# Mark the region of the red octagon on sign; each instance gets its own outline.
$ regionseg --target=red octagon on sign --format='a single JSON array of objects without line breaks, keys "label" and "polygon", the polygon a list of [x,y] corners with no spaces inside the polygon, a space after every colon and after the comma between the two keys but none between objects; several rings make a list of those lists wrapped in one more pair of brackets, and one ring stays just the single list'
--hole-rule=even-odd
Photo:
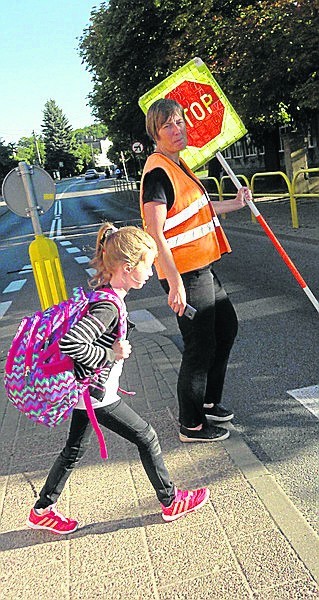
[{"label": "red octagon on sign", "polygon": [[173,99],[180,103],[184,108],[187,128],[188,145],[195,147],[201,148],[220,134],[222,127],[225,107],[213,89],[210,85],[197,82],[188,81],[184,81],[164,97]]}]

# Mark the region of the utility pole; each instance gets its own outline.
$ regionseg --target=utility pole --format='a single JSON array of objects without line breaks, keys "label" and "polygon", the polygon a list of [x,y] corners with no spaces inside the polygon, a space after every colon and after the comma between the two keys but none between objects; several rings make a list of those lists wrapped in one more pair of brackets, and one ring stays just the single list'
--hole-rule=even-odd
[{"label": "utility pole", "polygon": [[37,154],[38,160],[39,165],[41,166],[42,163],[40,154],[39,149],[38,143],[35,132],[33,129],[33,135],[35,143],[36,150]]}]

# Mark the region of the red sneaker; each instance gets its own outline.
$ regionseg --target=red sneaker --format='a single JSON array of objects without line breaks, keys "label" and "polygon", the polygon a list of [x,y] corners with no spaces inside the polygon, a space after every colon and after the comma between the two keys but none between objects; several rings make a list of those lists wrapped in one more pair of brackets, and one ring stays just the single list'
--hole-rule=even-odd
[{"label": "red sneaker", "polygon": [[177,490],[175,499],[168,508],[162,505],[162,518],[167,522],[175,520],[202,507],[208,500],[210,493],[209,488],[202,488],[192,491],[187,491]]},{"label": "red sneaker", "polygon": [[27,525],[31,528],[35,529],[48,530],[53,532],[57,534],[67,534],[75,531],[78,526],[78,522],[74,520],[66,518],[56,510],[55,505],[52,505],[45,510],[41,515],[37,514],[34,509],[31,509],[27,522]]}]

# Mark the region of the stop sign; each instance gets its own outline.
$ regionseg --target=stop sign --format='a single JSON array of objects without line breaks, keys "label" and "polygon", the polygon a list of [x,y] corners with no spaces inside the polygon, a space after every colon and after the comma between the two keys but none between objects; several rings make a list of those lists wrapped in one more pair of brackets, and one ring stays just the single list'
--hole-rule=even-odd
[{"label": "stop sign", "polygon": [[199,57],[195,57],[139,98],[139,105],[146,114],[154,102],[163,98],[169,98],[178,101],[183,107],[187,127],[188,145],[181,153],[181,157],[194,172],[205,164],[215,155],[217,151],[222,151],[235,142],[247,133],[245,126],[205,64]]},{"label": "stop sign", "polygon": [[203,83],[185,80],[168,93],[164,97],[176,100],[183,107],[187,126],[188,145],[194,147],[201,148],[216,137],[221,133],[225,109],[224,105],[215,92],[211,85]]}]

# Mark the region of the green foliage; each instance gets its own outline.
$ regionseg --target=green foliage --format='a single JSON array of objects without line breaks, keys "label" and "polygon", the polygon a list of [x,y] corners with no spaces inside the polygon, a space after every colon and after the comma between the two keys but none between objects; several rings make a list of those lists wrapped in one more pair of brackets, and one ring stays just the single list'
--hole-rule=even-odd
[{"label": "green foliage", "polygon": [[93,166],[91,149],[89,145],[83,142],[83,143],[78,144],[74,155],[76,158],[76,173],[80,173],[85,172],[88,168]]},{"label": "green foliage", "polygon": [[74,135],[77,142],[80,143],[84,140],[89,138],[93,138],[94,140],[107,138],[108,132],[107,126],[102,123],[94,123],[96,124],[86,126],[82,128],[74,130]]},{"label": "green foliage", "polygon": [[136,139],[142,142],[146,147],[150,142],[145,134],[144,117],[138,105],[138,98],[168,73],[166,56],[166,52],[157,52],[165,38],[159,12],[153,0],[135,0],[133,4],[130,0],[110,0],[107,6],[103,4],[97,9],[93,9],[91,16],[91,23],[82,36],[79,47],[81,55],[88,68],[93,74],[94,87],[90,97],[90,103],[96,116],[107,125],[110,138],[114,145],[112,153],[116,153],[116,148],[127,148]]},{"label": "green foliage", "polygon": [[[75,174],[77,171],[77,161],[74,154],[76,150],[76,144],[72,129],[66,117],[58,106],[55,101],[51,99],[46,102],[43,113],[44,117],[42,126],[45,150],[45,168],[51,173],[55,170],[59,170],[62,177]],[[63,166],[59,166],[59,163],[63,163]]]},{"label": "green foliage", "polygon": [[199,56],[206,62],[249,130],[255,134],[256,141],[266,132],[271,132],[290,121],[302,127],[319,107],[319,25],[318,4],[312,0],[220,0],[134,0],[111,0],[92,10],[90,24],[80,39],[79,52],[93,77],[94,86],[89,100],[96,116],[107,125],[110,138],[114,144],[112,154],[129,149],[135,139],[140,140],[149,151],[152,147],[145,135],[144,118],[138,106],[138,98],[173,71],[195,56]]},{"label": "green foliage", "polygon": [[17,161],[13,158],[12,153],[12,145],[6,145],[1,138],[0,140],[0,184],[1,186],[5,177],[11,170],[17,166]]},{"label": "green foliage", "polygon": [[222,86],[229,94],[243,118],[248,129],[256,132],[272,130],[292,119],[297,126],[302,126],[309,118],[314,110],[318,110],[319,96],[318,74],[315,69],[319,62],[319,20],[318,7],[310,0],[297,1],[287,0],[267,0],[254,3],[238,10],[234,18],[228,18],[224,15],[214,15],[213,24],[214,42],[211,47],[210,67],[218,73]]},{"label": "green foliage", "polygon": [[18,142],[16,148],[16,157],[17,161],[23,161],[31,165],[36,164],[43,166],[45,161],[45,157],[44,142],[42,137],[33,135],[29,137],[22,137]]}]

